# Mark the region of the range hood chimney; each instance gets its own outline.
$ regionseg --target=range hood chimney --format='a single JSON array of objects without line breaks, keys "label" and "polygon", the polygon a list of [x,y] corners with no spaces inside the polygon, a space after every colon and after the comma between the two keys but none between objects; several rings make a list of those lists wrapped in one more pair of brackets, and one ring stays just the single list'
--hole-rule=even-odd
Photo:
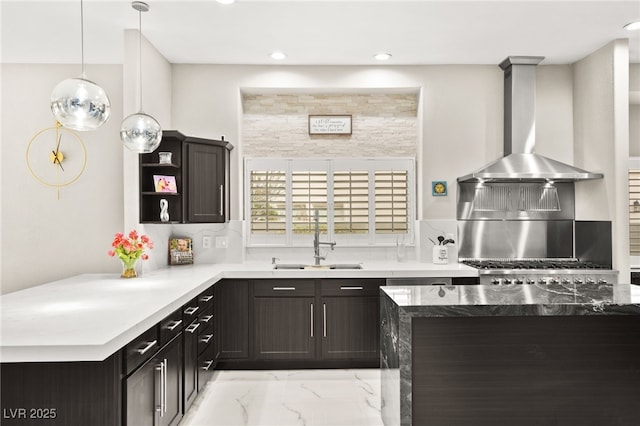
[{"label": "range hood chimney", "polygon": [[536,66],[545,58],[537,56],[512,56],[507,58],[499,64],[504,73],[504,157],[497,160],[474,172],[458,178],[458,182],[472,182],[495,181],[499,182],[522,181],[550,181],[554,182],[573,181],[602,178],[603,174],[589,172],[540,155],[535,154],[535,116]]}]

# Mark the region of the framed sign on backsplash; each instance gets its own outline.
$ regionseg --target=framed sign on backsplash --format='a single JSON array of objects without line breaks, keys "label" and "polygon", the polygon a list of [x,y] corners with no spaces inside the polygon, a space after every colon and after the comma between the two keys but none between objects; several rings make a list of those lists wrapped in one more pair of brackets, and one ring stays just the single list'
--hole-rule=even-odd
[{"label": "framed sign on backsplash", "polygon": [[352,135],[352,115],[309,115],[308,128],[309,135]]}]

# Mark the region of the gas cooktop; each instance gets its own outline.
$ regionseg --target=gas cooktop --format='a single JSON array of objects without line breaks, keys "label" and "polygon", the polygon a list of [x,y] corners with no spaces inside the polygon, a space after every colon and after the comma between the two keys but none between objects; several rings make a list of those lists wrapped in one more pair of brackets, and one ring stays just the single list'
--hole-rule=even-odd
[{"label": "gas cooktop", "polygon": [[607,270],[612,269],[608,266],[588,261],[582,261],[575,259],[483,259],[467,259],[460,262],[464,264],[478,269],[487,270],[507,269],[520,270],[561,270],[570,269]]}]

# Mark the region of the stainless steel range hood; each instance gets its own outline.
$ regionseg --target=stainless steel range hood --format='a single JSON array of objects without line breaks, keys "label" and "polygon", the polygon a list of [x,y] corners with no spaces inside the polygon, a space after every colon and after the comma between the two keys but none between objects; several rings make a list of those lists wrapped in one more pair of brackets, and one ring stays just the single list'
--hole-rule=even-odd
[{"label": "stainless steel range hood", "polygon": [[470,182],[495,181],[499,182],[522,181],[544,181],[563,182],[603,178],[603,174],[590,172],[534,153],[535,147],[535,114],[536,66],[545,58],[534,56],[512,56],[499,63],[505,74],[504,89],[504,157],[497,160],[474,172],[458,178],[458,182]]}]

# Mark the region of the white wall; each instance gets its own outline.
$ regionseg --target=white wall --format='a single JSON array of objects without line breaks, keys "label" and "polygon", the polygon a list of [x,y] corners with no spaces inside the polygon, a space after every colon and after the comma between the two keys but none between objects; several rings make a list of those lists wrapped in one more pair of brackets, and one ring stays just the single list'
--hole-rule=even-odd
[{"label": "white wall", "polygon": [[620,282],[627,282],[629,278],[628,187],[627,169],[629,150],[629,77],[628,40],[615,40],[575,64],[573,69],[575,143],[574,148],[576,165],[588,170],[604,173],[605,179],[576,183],[576,220],[613,220],[613,258],[614,268],[620,270]]},{"label": "white wall", "polygon": [[104,126],[93,132],[78,132],[88,149],[86,169],[77,182],[60,190],[60,200],[56,196],[56,190],[41,184],[30,173],[26,165],[26,148],[32,137],[40,130],[55,125],[55,120],[50,109],[50,96],[55,85],[66,78],[77,77],[80,72],[80,65],[32,65],[2,64],[1,69],[2,101],[2,123],[0,147],[2,216],[1,221],[2,236],[0,254],[2,258],[1,291],[5,293],[82,273],[93,272],[116,272],[121,268],[113,259],[107,256],[113,233],[122,228],[122,185],[123,179],[122,152],[118,136],[119,125],[122,118],[122,67],[117,65],[87,65],[87,77],[102,86],[109,95],[112,107],[111,118]]}]

